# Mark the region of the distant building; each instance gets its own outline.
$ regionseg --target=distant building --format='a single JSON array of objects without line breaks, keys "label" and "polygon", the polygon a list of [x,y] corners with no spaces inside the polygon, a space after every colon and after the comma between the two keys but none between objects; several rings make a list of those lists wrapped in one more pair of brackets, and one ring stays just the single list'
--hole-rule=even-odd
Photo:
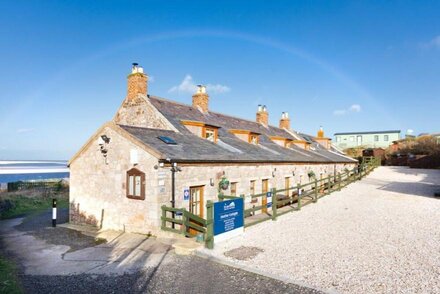
[{"label": "distant building", "polygon": [[381,131],[359,132],[334,133],[335,139],[334,143],[338,148],[343,149],[356,147],[375,148],[386,148],[393,143],[392,142],[400,139],[400,130],[391,130],[387,131]]}]

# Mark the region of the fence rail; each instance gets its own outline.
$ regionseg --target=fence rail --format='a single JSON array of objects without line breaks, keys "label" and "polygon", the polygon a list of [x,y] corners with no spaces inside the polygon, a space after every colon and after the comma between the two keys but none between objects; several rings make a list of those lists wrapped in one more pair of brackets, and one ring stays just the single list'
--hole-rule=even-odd
[{"label": "fence rail", "polygon": [[[241,198],[254,200],[261,198],[267,198],[268,196],[272,198],[272,203],[255,205],[244,209],[245,227],[248,227],[270,219],[276,220],[278,216],[285,214],[292,211],[299,211],[303,206],[311,203],[315,203],[321,198],[329,194],[334,191],[339,191],[344,187],[356,181],[361,179],[367,175],[376,167],[381,164],[377,158],[371,157],[367,157],[356,167],[350,170],[345,170],[344,172],[318,179],[315,177],[307,183],[301,184],[286,188],[280,189],[274,188],[267,192],[251,195],[240,195]],[[226,199],[234,199],[240,197],[220,194],[218,196],[220,202]],[[261,199],[260,203],[264,202]],[[269,212],[269,207],[272,210]]]},{"label": "fence rail", "polygon": [[212,202],[208,200],[207,211],[207,215],[209,217],[205,219],[192,213],[188,211],[184,208],[175,208],[164,206],[166,205],[161,206],[162,211],[161,222],[161,230],[167,231],[183,235],[183,236],[192,238],[200,235],[202,239],[207,245],[208,248],[213,246],[213,227],[212,229],[213,221],[213,206],[208,204]]}]

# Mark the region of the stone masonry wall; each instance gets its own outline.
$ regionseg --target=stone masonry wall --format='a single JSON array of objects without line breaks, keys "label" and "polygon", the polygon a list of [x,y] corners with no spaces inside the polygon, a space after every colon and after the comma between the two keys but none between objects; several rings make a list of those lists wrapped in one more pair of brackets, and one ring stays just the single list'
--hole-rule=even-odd
[{"label": "stone masonry wall", "polygon": [[[111,128],[105,128],[99,136],[106,134],[111,140],[108,146],[107,165],[97,143],[93,142],[70,166],[70,221],[76,223],[89,223],[105,229],[123,230],[142,233],[155,232],[159,225],[160,212],[159,193],[157,182],[157,171],[152,167],[157,163],[157,159],[121,136]],[[137,150],[139,163],[135,167],[145,173],[146,196],[144,201],[126,198],[126,172],[134,166],[130,161],[130,150]]]},{"label": "stone masonry wall", "polygon": [[[324,178],[337,172],[344,172],[345,168],[353,169],[356,164],[308,164],[282,165],[274,164],[260,165],[214,165],[182,166],[182,171],[176,174],[176,207],[183,207],[189,210],[189,203],[182,200],[184,189],[193,186],[204,186],[204,202],[211,200],[216,201],[218,198],[218,184],[223,173],[230,182],[237,182],[237,197],[241,194],[250,195],[250,181],[255,179],[255,193],[258,194],[262,192],[262,179],[269,179],[269,188],[284,189],[285,182],[285,177],[290,177],[291,186],[301,183],[305,183],[309,182],[308,173],[311,169],[319,180],[321,176]],[[210,178],[214,179],[214,186],[210,186]],[[230,189],[222,192],[226,195],[230,195]],[[275,168],[276,170],[274,173],[275,177],[271,176]],[[294,171],[295,176],[291,175]]]},{"label": "stone masonry wall", "polygon": [[175,127],[154,107],[145,95],[137,95],[136,98],[130,99],[126,99],[118,110],[114,118],[115,123],[125,125],[135,126],[149,128],[172,130],[177,131]]}]

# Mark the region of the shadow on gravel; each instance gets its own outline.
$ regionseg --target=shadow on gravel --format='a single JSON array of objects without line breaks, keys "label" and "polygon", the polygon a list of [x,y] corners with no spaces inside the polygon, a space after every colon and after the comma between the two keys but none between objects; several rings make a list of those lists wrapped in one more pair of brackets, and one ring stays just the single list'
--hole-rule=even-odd
[{"label": "shadow on gravel", "polygon": [[[85,235],[77,231],[61,227],[52,228],[52,214],[51,209],[45,212],[28,215],[21,224],[15,227],[18,230],[26,233],[43,240],[52,245],[66,245],[70,247],[69,253],[70,252],[98,245],[97,240],[93,237]],[[68,208],[63,209],[58,209],[57,224],[60,224],[68,222],[69,216]]]},{"label": "shadow on gravel", "polygon": [[22,282],[26,293],[128,293],[255,293],[292,293],[319,294],[324,292],[313,289],[283,282],[216,263],[200,257],[167,255],[173,262],[166,262],[154,268],[149,268],[132,274],[114,275],[99,275],[85,274],[65,276],[22,276]]}]

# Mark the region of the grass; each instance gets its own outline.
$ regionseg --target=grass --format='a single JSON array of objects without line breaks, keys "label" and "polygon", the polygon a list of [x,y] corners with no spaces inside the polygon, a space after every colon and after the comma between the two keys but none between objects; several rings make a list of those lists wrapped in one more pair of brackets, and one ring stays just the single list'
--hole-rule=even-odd
[{"label": "grass", "polygon": [[10,293],[8,294],[24,293],[19,285],[18,278],[17,278],[15,265],[1,256],[0,257],[0,293]]},{"label": "grass", "polygon": [[0,201],[8,201],[12,204],[10,209],[3,211],[0,215],[0,219],[7,219],[17,217],[31,213],[43,211],[52,208],[52,198],[57,198],[57,208],[67,208],[69,205],[67,194],[63,193],[62,194],[46,195],[40,194],[27,191],[23,191],[18,194],[18,192],[14,193],[6,193],[0,197]]}]

